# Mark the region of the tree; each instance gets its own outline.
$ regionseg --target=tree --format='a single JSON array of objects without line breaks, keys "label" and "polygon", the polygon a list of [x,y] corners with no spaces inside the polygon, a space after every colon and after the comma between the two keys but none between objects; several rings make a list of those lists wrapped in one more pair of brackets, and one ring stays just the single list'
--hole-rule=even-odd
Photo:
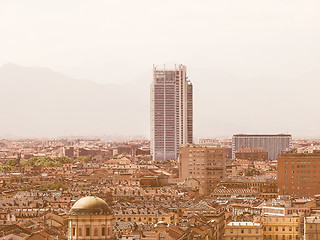
[{"label": "tree", "polygon": [[259,173],[259,171],[255,168],[248,168],[247,170],[246,168],[245,175],[246,176],[252,176],[260,174]]},{"label": "tree", "polygon": [[73,162],[73,160],[67,157],[58,157],[54,158],[46,157],[33,157],[29,159],[21,162],[22,165],[29,166],[36,166],[55,167],[59,167],[65,164]]},{"label": "tree", "polygon": [[86,156],[79,156],[75,161],[88,163],[92,161],[92,156],[90,155]]},{"label": "tree", "polygon": [[16,159],[9,159],[8,161],[7,159],[6,165],[14,167],[15,166],[19,164],[19,161]]}]

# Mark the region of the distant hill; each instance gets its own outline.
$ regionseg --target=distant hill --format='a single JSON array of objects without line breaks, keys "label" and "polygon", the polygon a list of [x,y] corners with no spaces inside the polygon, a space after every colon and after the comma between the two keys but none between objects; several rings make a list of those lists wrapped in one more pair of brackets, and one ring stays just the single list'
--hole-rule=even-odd
[{"label": "distant hill", "polygon": [[[74,79],[46,68],[40,68],[24,67],[13,64],[6,64],[0,68],[0,137],[16,136],[29,137],[84,136],[119,135],[129,136],[138,135],[149,136],[149,107],[150,95],[149,91],[152,78],[152,70],[126,84],[101,84],[86,80]],[[194,136],[229,137],[236,133],[291,133],[295,136],[303,136],[313,138],[319,138],[320,134],[319,124],[320,120],[320,72],[315,70],[295,79],[273,79],[266,77],[251,79],[244,79],[216,69],[195,69],[188,67],[188,74],[194,86]]]},{"label": "distant hill", "polygon": [[74,79],[46,68],[35,68],[23,67],[13,64],[6,64],[0,68],[0,109],[1,113],[0,136],[12,135],[17,136],[28,136],[32,137],[47,136],[82,135],[88,136],[110,134],[125,134],[129,135],[144,134],[148,133],[148,116],[146,116],[148,111],[149,99],[141,100],[141,94],[134,94],[135,89],[120,85],[114,85],[100,84],[84,80]]}]

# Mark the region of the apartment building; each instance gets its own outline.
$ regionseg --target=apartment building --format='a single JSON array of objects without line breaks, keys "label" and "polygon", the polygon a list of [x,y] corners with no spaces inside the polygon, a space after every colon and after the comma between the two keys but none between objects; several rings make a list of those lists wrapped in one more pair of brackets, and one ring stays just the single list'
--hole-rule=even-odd
[{"label": "apartment building", "polygon": [[263,238],[263,228],[261,224],[260,223],[250,222],[231,222],[226,225],[225,230],[225,240],[235,240],[233,239],[242,240],[262,240]]},{"label": "apartment building", "polygon": [[320,239],[320,217],[319,215],[317,216],[310,216],[305,218],[304,225],[304,234],[305,240],[315,240]]},{"label": "apartment building", "polygon": [[199,180],[201,184],[205,189],[207,191],[213,190],[217,185],[220,182],[225,178],[226,166],[226,153],[225,148],[218,145],[200,145],[191,144],[180,147],[179,156],[180,173],[180,177],[184,179],[194,178]]},{"label": "apartment building", "polygon": [[303,224],[304,220],[303,216],[295,214],[296,215],[273,215],[269,214],[271,215],[266,215],[261,217],[261,222],[263,226],[263,231],[264,239],[277,240],[289,240],[289,239],[293,240],[302,239],[303,233]]},{"label": "apartment building", "polygon": [[278,158],[277,175],[277,179],[278,183],[279,193],[285,195],[293,195],[299,197],[311,197],[319,194],[320,180],[320,150],[313,150],[313,152],[303,153],[299,153],[295,150],[282,153]]}]

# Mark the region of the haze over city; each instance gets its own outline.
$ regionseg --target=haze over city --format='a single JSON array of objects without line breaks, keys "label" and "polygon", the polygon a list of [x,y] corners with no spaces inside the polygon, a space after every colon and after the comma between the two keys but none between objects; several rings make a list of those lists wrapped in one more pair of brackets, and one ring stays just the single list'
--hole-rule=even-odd
[{"label": "haze over city", "polygon": [[144,0],[54,0],[0,0],[0,240],[281,240],[320,240],[320,110],[319,106],[320,72],[320,1],[282,0],[164,0],[160,1]]},{"label": "haze over city", "polygon": [[[320,134],[317,124],[320,120],[319,99],[318,95],[320,70],[319,27],[320,18],[318,11],[320,5],[318,1],[267,1],[233,1],[53,1],[0,1],[0,28],[2,32],[0,42],[0,72],[2,123],[0,127],[0,137],[35,137],[125,135],[149,137],[149,89],[152,79],[152,64],[172,66],[182,63],[187,66],[187,73],[194,85],[194,137],[229,137],[235,133],[290,133],[298,137],[319,138]],[[7,63],[17,64],[16,68],[28,71],[23,77],[17,76]],[[65,84],[59,85],[60,76],[49,70],[69,76],[64,78]],[[75,98],[74,86],[77,86],[79,97]],[[91,85],[90,92],[86,92],[87,85]],[[10,85],[13,81],[17,83],[14,87]],[[20,81],[26,81],[25,87]]]}]

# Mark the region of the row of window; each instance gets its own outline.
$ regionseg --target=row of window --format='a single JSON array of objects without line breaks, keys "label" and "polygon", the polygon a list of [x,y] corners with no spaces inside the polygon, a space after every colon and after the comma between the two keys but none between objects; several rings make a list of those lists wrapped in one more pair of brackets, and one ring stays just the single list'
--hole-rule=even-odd
[{"label": "row of window", "polygon": [[205,151],[203,150],[189,150],[189,153],[193,153],[191,152],[197,153],[195,152],[200,153],[200,151],[203,153]]},{"label": "row of window", "polygon": [[[311,178],[310,174],[309,176],[298,176],[295,178],[300,179],[311,179]],[[288,179],[288,176],[285,176],[285,179]],[[295,176],[291,176],[292,180],[294,177]],[[313,177],[316,178],[316,176]]]},{"label": "row of window", "polygon": [[[85,236],[89,236],[91,235],[91,231],[90,227],[86,227],[85,230]],[[94,230],[93,236],[94,234],[94,236],[98,236],[99,231],[98,227],[95,227]],[[82,236],[83,232],[82,227],[79,227],[78,230],[78,236]],[[105,236],[105,227],[102,227],[101,230],[101,236]],[[76,236],[76,227],[73,227],[72,230],[72,235],[75,236]]]},{"label": "row of window", "polygon": [[268,228],[266,226],[264,227],[264,231],[267,231],[267,228],[268,230],[269,231],[272,231],[274,227],[275,232],[276,231],[280,231],[282,230],[283,231],[287,231],[285,230],[291,231],[295,229],[296,232],[298,232],[298,227],[292,228],[294,227],[277,227],[279,226],[273,227],[268,227]]},{"label": "row of window", "polygon": [[[268,218],[269,220],[269,222],[273,222],[273,221],[277,222],[280,220],[277,218]],[[289,221],[287,222],[292,222],[292,218],[279,218],[282,219],[282,222],[286,222],[287,219]],[[264,218],[264,222],[267,222],[267,218]],[[296,217],[295,222],[298,222],[298,218],[297,219]]]},{"label": "row of window", "polygon": [[[256,230],[250,229],[239,229],[241,230],[237,232],[239,233],[240,232],[242,234],[250,233],[248,234],[254,233],[258,234],[259,233],[259,229],[254,229]],[[234,229],[230,229],[229,231],[231,234],[234,233]]]},{"label": "row of window", "polygon": [[[296,163],[310,163],[311,161],[309,160],[301,159],[303,160],[297,160]],[[295,163],[294,159],[293,161],[292,159],[291,163]],[[288,160],[285,160],[285,163],[288,163]],[[313,160],[312,162],[315,163],[316,161],[317,160]]]},{"label": "row of window", "polygon": [[299,236],[297,235],[295,235],[295,237],[291,235],[285,236],[287,235],[277,236],[279,235],[272,236],[274,235],[264,235],[264,239],[266,240],[268,239],[272,240],[271,239],[279,240],[292,239],[296,238],[294,239],[299,239]]},{"label": "row of window", "polygon": [[[311,182],[313,181],[291,181],[291,185],[292,184],[299,184],[303,185],[310,184],[317,184],[317,182],[315,181]],[[290,182],[286,181],[285,180],[285,184],[289,184]]]},{"label": "row of window", "polygon": [[[301,190],[305,189],[308,190],[312,190],[310,189],[316,190],[316,187],[314,186],[315,187],[305,186],[298,187],[300,186],[296,187],[297,191],[298,190],[302,189]],[[288,186],[284,186],[284,189],[289,189],[289,187]],[[290,188],[294,190],[296,188],[293,186]]]},{"label": "row of window", "polygon": [[[129,217],[128,216],[127,221],[129,221],[129,222],[133,220],[134,221],[139,220],[137,221],[142,221],[142,219],[141,217],[138,218],[134,217],[133,218]],[[149,216],[148,220],[149,222],[153,222],[153,218],[150,218]],[[125,220],[125,218],[118,217],[117,219],[119,220],[123,219],[121,220]],[[165,218],[163,217],[160,219],[163,221],[165,221]],[[147,220],[147,219],[146,217],[142,218],[145,220]]]},{"label": "row of window", "polygon": [[[199,158],[198,160],[197,158],[197,163],[195,163],[196,160],[194,159],[195,160],[189,159],[189,162],[190,162],[194,161],[193,165],[194,164],[198,164],[199,166],[200,162],[199,164]],[[204,159],[202,159],[202,162],[204,162]],[[204,163],[202,163],[200,164],[204,165]],[[192,165],[192,163],[189,163],[190,164]]]},{"label": "row of window", "polygon": [[[296,165],[297,168],[310,168],[310,165]],[[295,168],[295,165],[291,165],[291,168]],[[288,168],[288,165],[285,165],[285,168]],[[316,165],[313,165],[313,168],[316,168]]]},{"label": "row of window", "polygon": [[[297,170],[296,173],[311,173],[311,171],[299,170],[301,171]],[[295,173],[294,169],[292,172],[291,170],[291,173]],[[314,170],[313,173],[317,173],[318,172]],[[288,173],[287,169],[285,172],[286,173]],[[320,174],[320,171],[319,172]]]},{"label": "row of window", "polygon": [[[276,235],[275,236],[271,235],[264,235],[264,240],[269,240],[267,239],[272,240],[270,239],[279,240],[292,239],[296,238],[294,239],[299,239],[299,236],[297,235],[296,234],[294,238],[292,235],[287,236],[285,235],[280,236]],[[227,237],[224,239],[229,240],[246,240],[245,237]],[[261,238],[257,237],[256,236],[256,240],[258,240]]]}]

